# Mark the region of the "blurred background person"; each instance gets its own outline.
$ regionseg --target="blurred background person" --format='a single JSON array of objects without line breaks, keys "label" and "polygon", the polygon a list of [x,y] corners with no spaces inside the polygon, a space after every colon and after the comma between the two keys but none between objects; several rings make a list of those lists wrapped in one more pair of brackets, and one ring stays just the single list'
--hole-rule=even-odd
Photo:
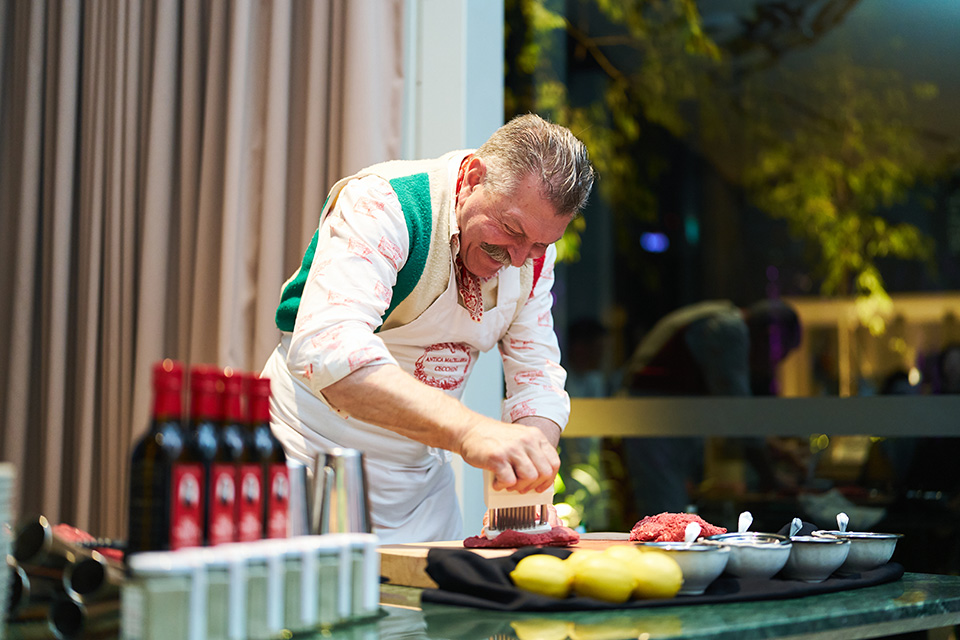
[{"label": "blurred background person", "polygon": [[[800,343],[801,329],[797,313],[787,302],[769,298],[742,309],[730,301],[708,301],[681,308],[662,318],[641,341],[626,367],[620,394],[635,396],[726,396],[777,395],[776,366]],[[691,493],[703,480],[705,442],[703,438],[629,438],[623,440],[623,457],[633,490],[635,506],[640,517],[665,511],[676,512],[691,508]],[[791,439],[773,438],[727,438],[717,444],[714,453],[724,458],[742,457],[750,473],[746,483],[759,492],[796,487],[798,474],[806,474],[805,450]]]}]

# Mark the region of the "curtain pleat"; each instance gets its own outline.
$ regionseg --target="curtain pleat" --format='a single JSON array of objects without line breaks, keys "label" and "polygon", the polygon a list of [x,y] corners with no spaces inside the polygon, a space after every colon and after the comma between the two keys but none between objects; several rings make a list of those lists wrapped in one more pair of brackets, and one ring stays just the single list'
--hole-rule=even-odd
[{"label": "curtain pleat", "polygon": [[[206,209],[199,201],[200,186],[203,178],[208,178],[216,159],[204,157],[204,130],[212,137],[218,133],[212,122],[205,129],[204,116],[205,91],[217,91],[218,82],[209,83],[209,88],[205,87],[207,78],[218,78],[220,74],[206,67],[222,57],[220,50],[207,50],[211,42],[219,42],[226,37],[227,30],[221,21],[214,23],[202,2],[184,3],[181,24],[180,96],[179,101],[180,123],[178,161],[179,186],[178,213],[182,220],[179,237],[180,257],[180,290],[182,299],[192,303],[179,305],[177,344],[186,346],[186,359],[195,358],[191,343],[192,311],[203,303],[195,299],[198,273],[195,263],[198,245],[202,242],[199,230],[201,217]],[[213,10],[223,14],[227,3],[218,2]],[[205,233],[203,238],[215,237],[215,230]]]},{"label": "curtain pleat", "polygon": [[130,0],[125,2],[0,0],[0,260],[0,294],[6,303],[0,310],[0,458],[14,462],[19,472],[19,511],[73,524],[102,536],[125,536],[127,469],[133,442],[146,431],[150,407],[152,363],[164,357],[258,371],[278,340],[273,314],[283,280],[296,268],[313,231],[328,187],[337,179],[366,165],[400,156],[403,0]]},{"label": "curtain pleat", "polygon": [[[11,82],[2,82],[7,89],[10,115],[4,114],[2,159],[3,184],[9,184],[9,191],[4,189],[4,219],[10,222],[11,233],[7,237],[16,239],[4,254],[4,261],[13,267],[4,270],[9,276],[4,299],[10,301],[8,328],[2,335],[7,339],[4,394],[5,426],[3,430],[4,458],[14,463],[20,475],[18,479],[21,511],[41,502],[40,479],[28,462],[27,450],[36,455],[41,451],[35,431],[28,426],[39,423],[39,385],[34,383],[34,341],[38,337],[34,320],[36,312],[34,300],[40,226],[42,155],[38,141],[42,138],[46,15],[41,0],[34,0],[28,3],[6,6],[5,14],[10,16],[12,42],[10,59],[5,59],[4,78],[11,77]],[[33,440],[33,446],[28,448],[28,438]]]},{"label": "curtain pleat", "polygon": [[[72,265],[75,250],[73,209],[75,205],[77,130],[76,107],[79,96],[79,72],[81,21],[80,2],[65,2],[58,5],[59,13],[51,24],[51,56],[55,58],[56,72],[49,78],[56,100],[51,106],[51,114],[46,131],[52,141],[51,153],[44,169],[45,179],[50,179],[50,198],[43,210],[44,239],[41,287],[45,294],[41,303],[53,312],[42,314],[42,343],[40,356],[41,408],[41,421],[45,426],[42,445],[45,458],[49,460],[63,459],[65,424],[69,408],[66,401],[75,389],[74,380],[68,375],[74,354],[67,351],[72,346],[68,335],[70,314],[55,311],[70,309]],[[45,465],[43,471],[42,498],[51,518],[58,519],[61,514],[61,502],[64,465]]]},{"label": "curtain pleat", "polygon": [[292,61],[290,35],[292,24],[292,3],[288,0],[277,0],[271,4],[267,62],[264,66],[267,82],[265,87],[264,146],[262,173],[261,208],[265,215],[261,215],[257,224],[248,230],[248,237],[256,241],[248,252],[245,273],[252,295],[245,300],[245,316],[251,325],[248,332],[254,338],[246,343],[248,349],[244,354],[246,361],[264,362],[276,344],[276,331],[273,317],[276,306],[268,292],[288,276],[283,271],[284,265],[271,257],[283,254],[283,235],[270,212],[288,211],[288,164],[290,105]]},{"label": "curtain pleat", "polygon": [[225,121],[226,132],[225,165],[220,232],[222,241],[219,266],[212,271],[218,275],[210,289],[202,293],[220,313],[205,320],[213,326],[208,329],[217,333],[215,360],[238,368],[243,366],[241,355],[236,350],[236,340],[242,318],[241,308],[232,304],[229,310],[215,304],[215,300],[244,295],[240,271],[245,250],[245,236],[254,203],[250,202],[247,186],[255,177],[251,164],[262,140],[258,125],[249,126],[254,120],[255,103],[261,88],[248,80],[255,62],[255,54],[259,54],[258,30],[262,22],[252,0],[238,0],[232,5],[231,28]]},{"label": "curtain pleat", "polygon": [[76,457],[68,460],[76,463],[64,469],[76,479],[65,495],[67,501],[64,506],[63,516],[81,527],[89,527],[90,511],[77,512],[74,506],[91,504],[95,445],[99,435],[95,430],[98,351],[98,316],[103,235],[104,187],[104,135],[106,111],[105,72],[105,54],[108,38],[105,21],[106,4],[90,6],[83,16],[83,68],[80,75],[83,85],[80,113],[79,166],[79,195],[77,202],[81,214],[77,216],[76,307],[76,365],[73,378],[76,389],[74,397],[77,413],[73,421],[77,428],[65,433],[65,447],[76,452]]},{"label": "curtain pleat", "polygon": [[[216,318],[210,315],[216,311],[211,295],[216,289],[216,281],[220,254],[222,250],[220,218],[226,159],[224,147],[226,140],[222,126],[227,103],[227,77],[229,66],[229,15],[227,2],[216,2],[209,5],[210,15],[204,57],[197,61],[197,73],[203,73],[203,94],[197,96],[198,115],[202,126],[202,136],[199,140],[200,166],[198,172],[191,172],[189,179],[198,174],[199,182],[196,186],[196,200],[185,212],[194,225],[185,225],[185,229],[193,229],[194,240],[184,243],[185,252],[189,250],[190,269],[186,274],[192,282],[191,304],[186,307],[191,317],[187,324],[189,341],[186,358],[194,362],[215,362],[216,348]],[[192,150],[197,147],[195,139],[193,143],[183,145]]]}]

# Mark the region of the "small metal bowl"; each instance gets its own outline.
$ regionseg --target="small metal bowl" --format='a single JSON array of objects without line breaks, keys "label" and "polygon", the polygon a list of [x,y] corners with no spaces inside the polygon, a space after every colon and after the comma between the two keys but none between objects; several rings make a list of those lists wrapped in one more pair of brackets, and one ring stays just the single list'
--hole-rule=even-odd
[{"label": "small metal bowl", "polygon": [[812,536],[846,540],[850,541],[850,549],[846,559],[836,572],[843,574],[850,574],[859,573],[880,567],[888,562],[893,555],[897,542],[903,534],[864,532],[844,532],[837,530],[819,530],[813,532]]},{"label": "small metal bowl", "polygon": [[792,545],[790,554],[782,572],[783,576],[792,579],[812,583],[822,582],[837,570],[847,558],[851,545],[849,541],[836,538],[817,536],[792,536],[790,540]]},{"label": "small metal bowl", "polygon": [[677,562],[681,569],[683,576],[683,584],[678,593],[682,595],[701,595],[705,590],[725,569],[731,554],[729,546],[718,544],[708,544],[693,542],[644,542],[636,545],[646,549],[655,549],[667,554]]},{"label": "small metal bowl", "polygon": [[792,546],[790,540],[784,535],[753,532],[734,532],[709,536],[706,540],[730,546],[731,552],[725,571],[728,574],[742,578],[770,578],[779,572],[787,562]]}]

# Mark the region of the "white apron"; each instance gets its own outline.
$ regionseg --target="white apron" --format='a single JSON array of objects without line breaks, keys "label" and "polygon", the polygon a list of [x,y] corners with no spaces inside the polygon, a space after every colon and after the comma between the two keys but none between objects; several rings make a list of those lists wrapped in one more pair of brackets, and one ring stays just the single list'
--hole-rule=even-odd
[{"label": "white apron", "polygon": [[[317,454],[337,446],[359,449],[364,453],[373,528],[383,544],[462,539],[462,525],[449,452],[430,447],[373,425],[337,414],[289,371],[285,363],[290,337],[287,333],[266,364],[262,375],[271,378],[271,410],[273,431],[284,445],[288,455],[312,469]],[[476,323],[459,303],[456,280],[451,267],[447,289],[421,316],[408,324],[379,334],[403,370],[459,400],[478,353],[493,348],[507,330],[516,312],[520,290],[519,269],[507,268],[499,274],[497,306],[483,313],[482,322]]]}]

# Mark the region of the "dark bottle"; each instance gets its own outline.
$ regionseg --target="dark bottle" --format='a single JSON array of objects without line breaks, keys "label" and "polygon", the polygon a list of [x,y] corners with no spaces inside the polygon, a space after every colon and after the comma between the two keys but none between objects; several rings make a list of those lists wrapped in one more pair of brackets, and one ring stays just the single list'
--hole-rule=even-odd
[{"label": "dark bottle", "polygon": [[240,421],[243,425],[242,432],[243,445],[238,467],[238,483],[239,493],[236,510],[237,536],[239,541],[249,541],[262,539],[264,529],[264,462],[256,445],[256,433],[249,419],[249,410],[242,409],[242,398],[247,395],[246,391],[248,386],[247,375],[240,379],[241,388],[236,398],[229,394],[225,399],[225,413]]},{"label": "dark bottle", "polygon": [[191,400],[190,425],[188,446],[196,451],[202,462],[207,483],[204,492],[203,525],[205,544],[214,545],[235,541],[234,514],[235,510],[236,478],[235,468],[225,449],[220,446],[220,398],[218,387],[220,380],[220,370],[214,367],[205,365],[197,365],[191,368],[190,381]]},{"label": "dark bottle", "polygon": [[153,365],[153,404],[150,429],[136,444],[131,459],[130,485],[128,553],[155,550],[169,550],[201,545],[203,540],[202,516],[203,502],[203,468],[200,459],[187,444],[182,424],[183,366],[179,363],[168,359]]},{"label": "dark bottle", "polygon": [[290,487],[285,453],[281,444],[273,434],[270,425],[270,379],[250,376],[247,379],[247,399],[248,421],[257,455],[263,466],[264,483],[263,488],[264,501],[263,510],[263,538],[282,538],[288,536],[288,527]]},{"label": "dark bottle", "polygon": [[229,367],[220,372],[220,412],[219,445],[227,460],[233,475],[236,495],[231,516],[234,540],[239,540],[240,507],[241,465],[244,460],[245,446],[244,412],[242,402],[242,378],[240,374]]}]

